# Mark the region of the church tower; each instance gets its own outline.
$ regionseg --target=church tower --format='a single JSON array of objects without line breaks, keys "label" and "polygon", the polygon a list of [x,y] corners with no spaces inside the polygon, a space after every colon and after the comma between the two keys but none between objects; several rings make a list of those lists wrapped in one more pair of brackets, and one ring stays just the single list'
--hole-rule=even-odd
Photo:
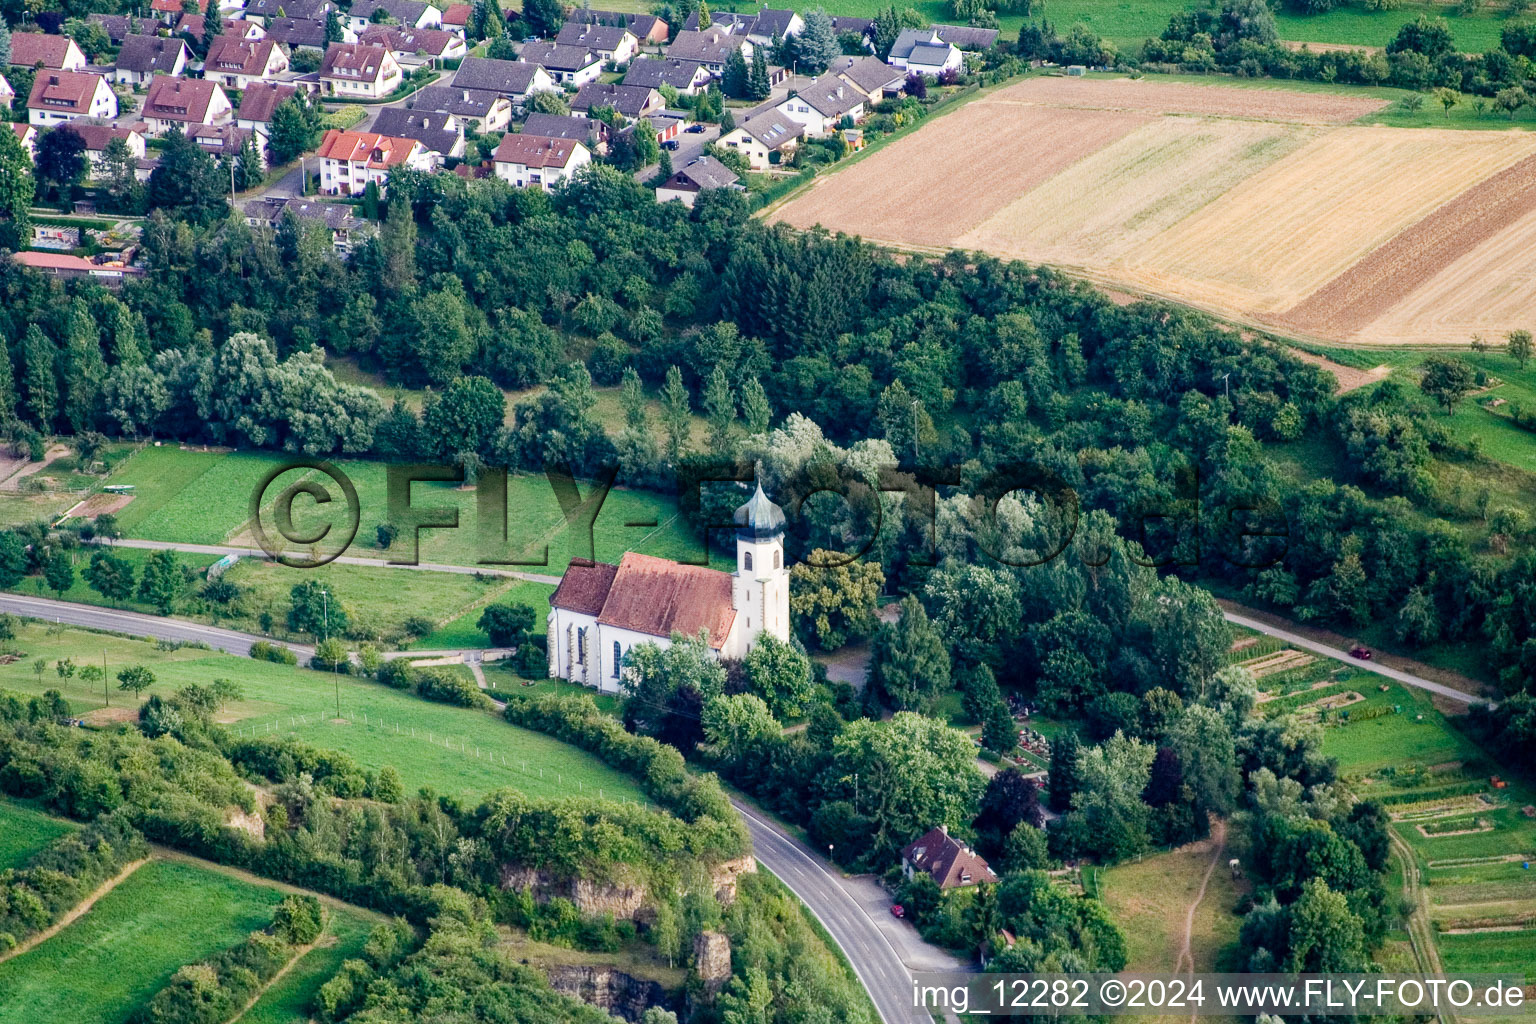
[{"label": "church tower", "polygon": [[752,497],[735,511],[737,563],[733,578],[732,599],[741,630],[742,645],[733,655],[744,657],[760,633],[767,632],[786,642],[789,637],[789,573],[784,554],[785,517],[781,509],[766,497],[759,481]]}]

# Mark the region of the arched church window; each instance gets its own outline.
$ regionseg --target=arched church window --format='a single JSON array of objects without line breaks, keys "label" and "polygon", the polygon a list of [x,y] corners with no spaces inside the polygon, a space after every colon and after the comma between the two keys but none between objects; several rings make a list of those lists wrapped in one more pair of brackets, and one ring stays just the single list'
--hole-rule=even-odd
[{"label": "arched church window", "polygon": [[612,674],[614,678],[618,677],[620,672],[621,650],[619,641],[615,641],[613,645],[613,667]]},{"label": "arched church window", "polygon": [[773,568],[776,570],[781,568],[781,557],[780,552],[776,549],[773,556]]},{"label": "arched church window", "polygon": [[753,571],[753,560],[751,552],[744,552],[744,571]]}]

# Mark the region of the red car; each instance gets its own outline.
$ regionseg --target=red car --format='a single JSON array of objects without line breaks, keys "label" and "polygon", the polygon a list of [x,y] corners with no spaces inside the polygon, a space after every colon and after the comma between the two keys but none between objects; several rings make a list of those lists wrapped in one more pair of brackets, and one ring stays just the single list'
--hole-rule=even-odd
[{"label": "red car", "polygon": [[1371,660],[1372,656],[1372,652],[1367,648],[1363,646],[1357,645],[1350,650],[1350,655],[1355,658],[1361,660]]},{"label": "red car", "polygon": [[893,916],[897,918],[904,918],[904,907],[899,904],[893,904],[890,909]]}]

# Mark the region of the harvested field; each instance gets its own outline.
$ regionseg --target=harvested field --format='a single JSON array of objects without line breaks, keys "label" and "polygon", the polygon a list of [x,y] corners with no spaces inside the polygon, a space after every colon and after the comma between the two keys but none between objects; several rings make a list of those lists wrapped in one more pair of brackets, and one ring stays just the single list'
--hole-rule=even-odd
[{"label": "harvested field", "polygon": [[1240,663],[1257,678],[1261,679],[1269,675],[1304,667],[1314,662],[1317,658],[1301,651],[1288,649]]},{"label": "harvested field", "polygon": [[71,517],[81,519],[94,519],[103,514],[114,514],[127,505],[135,498],[133,494],[119,494],[102,492],[92,495],[71,511]]},{"label": "harvested field", "polygon": [[1142,287],[1201,305],[1273,316],[1291,308],[1401,231],[1422,220],[1477,181],[1536,153],[1536,135],[1498,132],[1441,132],[1433,130],[1362,127],[1334,130],[1264,170],[1155,239],[1123,267],[1122,275]]},{"label": "harvested field", "polygon": [[[801,229],[815,225],[912,247],[948,248],[1011,202],[1080,159],[1147,123],[1147,116],[1129,113],[1068,111],[982,99],[975,101],[836,174],[818,179],[810,190],[781,207],[777,218]],[[922,169],[948,163],[963,153],[966,172],[939,184]],[[1029,139],[1028,151],[1020,145],[1019,139]]]},{"label": "harvested field", "polygon": [[1362,370],[1341,364],[1322,356],[1300,349],[1291,349],[1288,353],[1297,359],[1320,367],[1332,373],[1338,382],[1336,393],[1343,394],[1386,378],[1390,373],[1390,367],[1384,364],[1368,370]]},{"label": "harvested field", "polygon": [[1380,98],[1274,89],[1243,88],[1122,78],[1118,79],[1054,77],[1036,77],[1003,90],[994,96],[996,101],[1050,104],[1055,106],[1139,111],[1167,114],[1193,114],[1313,124],[1347,124],[1388,105]]},{"label": "harvested field", "polygon": [[1131,253],[1257,172],[1312,140],[1319,131],[1280,124],[1200,118],[1160,118],[1077,162],[1068,173],[1055,176],[958,240],[961,247],[992,252],[1016,253],[1028,259],[1068,265],[1100,265]]},{"label": "harvested field", "polygon": [[[1536,156],[1529,156],[1514,165],[1484,179],[1374,251],[1281,317],[1304,330],[1332,335],[1349,334],[1372,322],[1436,276],[1438,271],[1501,232],[1503,228],[1536,212]],[[1435,308],[1448,296],[1441,294]],[[1524,309],[1527,314],[1531,308],[1527,300]]]}]

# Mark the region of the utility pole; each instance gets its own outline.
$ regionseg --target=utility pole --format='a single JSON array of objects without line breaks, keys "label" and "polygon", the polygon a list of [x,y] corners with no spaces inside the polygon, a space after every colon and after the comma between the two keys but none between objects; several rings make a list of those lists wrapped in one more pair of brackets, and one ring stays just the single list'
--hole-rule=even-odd
[{"label": "utility pole", "polygon": [[[328,640],[328,590],[322,588],[323,630],[323,642]],[[339,665],[333,661],[333,680],[335,691],[336,717],[339,721],[341,715],[339,700]]]},{"label": "utility pole", "polygon": [[102,669],[104,693],[104,700],[105,706],[110,706],[110,702],[109,691],[107,681],[107,674],[106,667],[107,665],[105,649],[103,649],[102,656]]}]

